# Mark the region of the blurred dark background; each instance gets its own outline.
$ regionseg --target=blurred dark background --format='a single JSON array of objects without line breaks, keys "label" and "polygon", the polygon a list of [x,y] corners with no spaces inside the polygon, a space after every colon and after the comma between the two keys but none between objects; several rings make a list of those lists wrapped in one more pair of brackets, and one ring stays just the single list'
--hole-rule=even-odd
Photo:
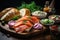
[{"label": "blurred dark background", "polygon": [[[35,1],[37,5],[39,5],[44,6],[45,2],[46,1],[50,1],[51,2],[53,0],[0,0],[0,11],[1,11],[6,8],[9,7],[15,7],[20,6],[23,1],[27,3],[30,3],[31,1]],[[60,5],[58,4],[60,4],[59,0],[55,0],[55,5],[56,13],[59,14],[60,14],[59,10],[60,12]]]}]

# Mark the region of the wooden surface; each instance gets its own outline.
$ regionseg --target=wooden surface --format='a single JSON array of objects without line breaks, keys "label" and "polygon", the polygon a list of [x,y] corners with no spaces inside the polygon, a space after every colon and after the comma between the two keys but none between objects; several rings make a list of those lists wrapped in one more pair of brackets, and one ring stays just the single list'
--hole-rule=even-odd
[{"label": "wooden surface", "polygon": [[51,40],[51,35],[41,36],[31,37],[33,38],[21,39],[22,38],[18,39],[13,37],[8,37],[2,33],[0,31],[0,40]]},{"label": "wooden surface", "polygon": [[45,33],[41,35],[40,34],[30,38],[31,37],[25,38],[18,38],[11,36],[7,36],[6,31],[5,33],[1,32],[0,33],[0,40],[56,40],[56,38],[50,34],[49,33],[51,32]]}]

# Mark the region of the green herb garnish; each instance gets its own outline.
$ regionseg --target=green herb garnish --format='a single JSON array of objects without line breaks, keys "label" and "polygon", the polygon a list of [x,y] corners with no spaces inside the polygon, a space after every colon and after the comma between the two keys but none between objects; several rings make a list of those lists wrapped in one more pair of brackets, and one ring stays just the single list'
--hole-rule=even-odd
[{"label": "green herb garnish", "polygon": [[20,18],[22,16],[16,16],[12,18],[12,20],[16,20]]},{"label": "green herb garnish", "polygon": [[27,21],[28,20],[23,20],[23,24],[25,24]]},{"label": "green herb garnish", "polygon": [[41,6],[37,6],[34,1],[32,2],[29,4],[28,4],[24,2],[23,2],[21,6],[17,7],[18,10],[19,8],[19,10],[23,8],[27,8],[28,9],[32,12],[36,11],[37,10],[41,10],[42,7]]}]

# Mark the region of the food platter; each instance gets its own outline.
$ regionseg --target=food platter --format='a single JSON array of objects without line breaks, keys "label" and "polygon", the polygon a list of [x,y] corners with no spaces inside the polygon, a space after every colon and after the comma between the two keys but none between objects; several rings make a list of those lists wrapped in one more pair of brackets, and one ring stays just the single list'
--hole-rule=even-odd
[{"label": "food platter", "polygon": [[[24,36],[27,36],[27,37],[32,35],[37,35],[41,33],[44,33],[46,30],[47,29],[47,26],[50,26],[53,25],[55,23],[55,20],[50,19],[50,16],[48,16],[48,12],[46,12],[46,10],[44,11],[44,10],[41,10],[42,7],[41,6],[38,6],[35,4],[35,2],[33,2],[29,4],[26,4],[26,3],[22,3],[22,5],[18,7],[18,6],[15,8],[15,7],[9,7],[9,8],[7,8],[0,12],[0,27],[10,33],[8,33],[13,35],[13,34],[18,34],[18,36],[20,35],[21,36],[22,35],[24,37]],[[48,16],[49,18],[46,17]],[[49,8],[48,10],[50,10]],[[53,15],[52,13],[51,15]],[[47,19],[45,20],[45,19]],[[5,24],[3,25],[3,24]],[[45,25],[47,25],[45,26]],[[12,34],[12,33],[14,33]],[[33,6],[34,5],[34,6]],[[40,7],[41,7],[41,8]],[[59,21],[60,21],[60,20]]]},{"label": "food platter", "polygon": [[[44,31],[46,31],[46,27],[44,25],[40,24],[40,21],[39,21],[40,19],[38,17],[31,14],[32,13],[35,14],[33,13],[35,11],[38,9],[39,11],[38,6],[35,6],[33,7],[32,5],[35,5],[35,3],[33,2],[31,4],[29,4],[29,8],[28,7],[27,8],[24,8],[25,6],[23,6],[24,7],[20,6],[20,7],[22,7],[22,8],[20,8],[18,7],[18,8],[14,8],[14,7],[7,8],[0,12],[0,27],[7,31],[10,32],[9,35],[10,33],[18,34],[23,36],[28,36],[28,35],[31,36],[31,35],[37,35],[37,34],[43,33]],[[45,12],[43,13],[43,11],[42,12],[40,11],[40,15],[41,13],[45,14],[46,13],[47,16],[47,13]],[[34,7],[37,7],[37,9],[34,10]],[[32,8],[30,9],[31,6]],[[25,4],[22,4],[25,5]],[[44,17],[45,18],[46,16]],[[19,10],[19,9],[21,9]],[[30,11],[30,10],[32,10]],[[28,6],[28,5],[27,5]],[[19,8],[19,9],[18,9]],[[33,8],[33,9],[32,9]],[[32,12],[33,11],[33,12]],[[3,25],[4,24],[4,25]]]}]

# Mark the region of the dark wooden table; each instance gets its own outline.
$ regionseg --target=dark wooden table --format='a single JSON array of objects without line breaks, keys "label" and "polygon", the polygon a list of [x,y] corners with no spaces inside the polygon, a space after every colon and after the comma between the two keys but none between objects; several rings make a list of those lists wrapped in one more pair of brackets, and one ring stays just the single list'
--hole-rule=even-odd
[{"label": "dark wooden table", "polygon": [[0,32],[0,40],[51,40],[51,35],[41,36],[40,35],[35,37],[24,39],[20,39],[22,38],[18,39],[13,37],[8,37],[4,34]]},{"label": "dark wooden table", "polygon": [[55,37],[48,33],[50,33],[50,32],[42,34],[43,35],[37,35],[33,37],[29,38],[18,38],[10,36],[8,36],[4,33],[0,32],[0,40],[56,40],[56,37]]}]

